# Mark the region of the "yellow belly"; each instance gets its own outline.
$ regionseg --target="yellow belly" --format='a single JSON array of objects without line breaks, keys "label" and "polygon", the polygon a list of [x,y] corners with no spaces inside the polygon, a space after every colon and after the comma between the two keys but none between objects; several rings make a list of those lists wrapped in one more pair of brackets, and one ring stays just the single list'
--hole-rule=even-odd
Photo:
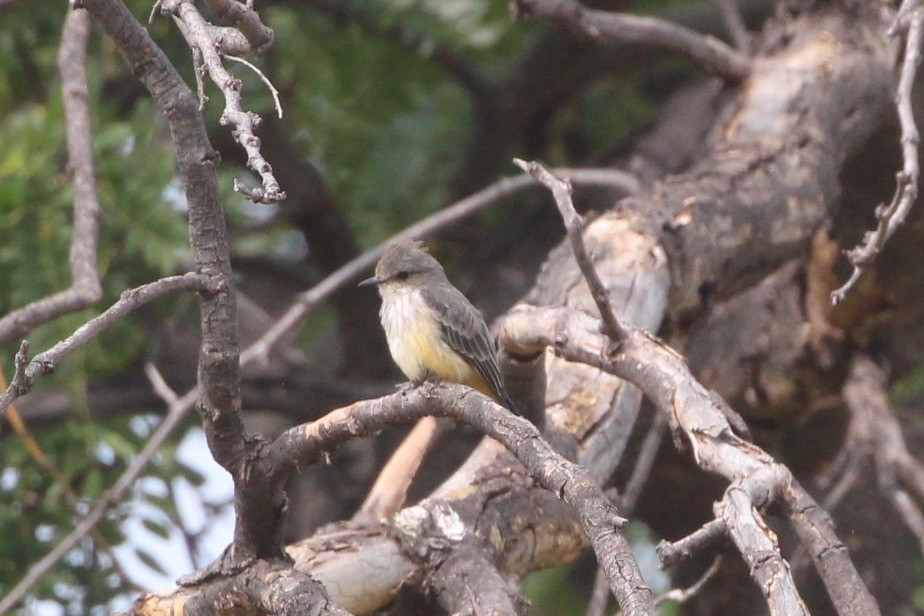
[{"label": "yellow belly", "polygon": [[398,296],[384,297],[381,314],[390,352],[397,365],[409,379],[417,381],[429,376],[470,386],[488,395],[492,394],[487,384],[465,360],[442,341],[438,325],[429,308],[417,293],[406,293]]}]

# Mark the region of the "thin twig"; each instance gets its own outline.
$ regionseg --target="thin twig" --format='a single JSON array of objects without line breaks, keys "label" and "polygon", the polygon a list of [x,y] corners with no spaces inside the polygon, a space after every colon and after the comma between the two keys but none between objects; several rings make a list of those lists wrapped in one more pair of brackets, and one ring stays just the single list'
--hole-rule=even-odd
[{"label": "thin twig", "polygon": [[684,603],[697,594],[711,579],[718,571],[722,561],[722,556],[716,556],[709,568],[704,573],[693,585],[685,589],[672,589],[656,598],[656,604],[659,605],[666,601],[672,601],[680,604]]},{"label": "thin twig", "polygon": [[184,24],[180,29],[189,46],[198,49],[211,80],[220,88],[225,100],[225,106],[220,120],[222,124],[232,124],[234,139],[242,146],[247,154],[247,165],[261,180],[261,188],[248,189],[236,182],[234,187],[256,203],[276,203],[285,199],[285,194],[281,189],[269,163],[263,157],[260,147],[260,139],[253,133],[260,120],[258,115],[243,110],[241,100],[241,81],[229,73],[222,63],[222,57],[219,52],[219,39],[221,30],[210,26],[191,0],[164,0],[162,10],[174,16],[175,20]]},{"label": "thin twig", "polygon": [[29,361],[27,357],[29,346],[24,340],[17,355],[17,368],[11,383],[0,396],[0,417],[4,416],[6,410],[15,399],[28,393],[32,388],[36,380],[52,372],[60,361],[95,338],[111,326],[139,307],[165,295],[188,290],[206,288],[202,277],[195,273],[188,273],[184,275],[166,277],[127,291],[108,309],[79,328],[71,335]]},{"label": "thin twig", "polygon": [[667,568],[691,556],[694,552],[702,550],[715,543],[725,536],[725,522],[720,519],[714,519],[684,538],[673,542],[661,541],[656,549],[662,568]]},{"label": "thin twig", "polygon": [[[472,195],[421,220],[393,236],[384,242],[344,264],[316,285],[298,295],[293,304],[264,335],[241,353],[242,366],[254,360],[266,361],[271,350],[281,338],[297,325],[318,305],[373,266],[390,245],[408,239],[422,238],[448,227],[519,191],[536,186],[531,178],[524,176],[503,179]],[[618,188],[630,194],[637,192],[640,188],[638,180],[630,174],[616,170],[594,169],[554,169],[556,175],[567,178],[578,184]]]},{"label": "thin twig", "polygon": [[[6,418],[22,442],[33,461],[59,486],[72,513],[79,517],[81,513],[80,497],[72,486],[69,479],[44,451],[29,429],[15,405],[11,403],[6,410]],[[109,558],[113,569],[121,579],[137,590],[141,590],[141,586],[135,583],[123,568],[110,543],[98,530],[94,529],[91,535],[93,541]],[[6,379],[2,366],[0,366],[0,388],[6,389],[9,384]]]},{"label": "thin twig", "polygon": [[579,267],[588,285],[601,317],[605,332],[614,344],[618,344],[629,334],[617,318],[610,302],[608,293],[600,278],[586,249],[583,238],[584,223],[582,218],[576,211],[571,200],[572,186],[570,182],[556,177],[543,164],[536,162],[528,162],[516,158],[512,162],[551,191],[563,220],[572,249]]},{"label": "thin twig", "polygon": [[242,64],[246,66],[256,73],[261,80],[267,87],[271,93],[279,120],[283,118],[283,111],[278,91],[272,83],[260,69],[253,64],[243,58],[234,55],[226,54],[223,57]]},{"label": "thin twig", "polygon": [[576,0],[515,0],[513,5],[515,17],[537,16],[549,19],[594,40],[620,42],[662,46],[688,57],[708,71],[726,79],[738,81],[748,76],[751,70],[751,63],[748,57],[711,36],[703,35],[680,25],[661,19],[588,9]]},{"label": "thin twig", "polygon": [[168,413],[143,449],[108,491],[100,499],[97,504],[75,528],[44,557],[30,568],[24,577],[0,602],[0,615],[5,614],[19,603],[30,589],[37,583],[74,547],[95,528],[109,510],[120,503],[125,493],[149,463],[169,436],[179,425],[195,401],[196,392],[192,392],[171,406]]},{"label": "thin twig", "polygon": [[887,206],[883,204],[876,208],[877,225],[875,230],[866,232],[861,243],[846,253],[853,269],[849,278],[841,287],[832,292],[832,302],[837,305],[857,283],[862,274],[871,267],[875,259],[887,242],[904,222],[917,199],[919,179],[919,169],[918,152],[919,134],[914,118],[911,97],[916,75],[921,59],[921,46],[924,35],[924,8],[916,8],[910,13],[905,43],[904,58],[895,97],[901,130],[901,145],[903,160],[903,169],[896,174],[896,189],[891,201]]},{"label": "thin twig", "polygon": [[72,286],[66,290],[41,299],[8,314],[0,319],[0,345],[24,336],[40,325],[64,315],[82,310],[100,300],[102,292],[97,265],[97,252],[100,208],[97,197],[92,145],[92,126],[88,104],[86,43],[89,33],[89,16],[84,10],[76,9],[69,12],[64,25],[58,57],[59,70],[61,74],[67,143],[68,164],[73,176],[74,196],[74,225],[69,258]]},{"label": "thin twig", "polygon": [[662,413],[656,413],[654,417],[641,447],[631,475],[621,496],[620,502],[623,510],[629,515],[634,511],[643,488],[649,476],[662,441],[667,420]]}]

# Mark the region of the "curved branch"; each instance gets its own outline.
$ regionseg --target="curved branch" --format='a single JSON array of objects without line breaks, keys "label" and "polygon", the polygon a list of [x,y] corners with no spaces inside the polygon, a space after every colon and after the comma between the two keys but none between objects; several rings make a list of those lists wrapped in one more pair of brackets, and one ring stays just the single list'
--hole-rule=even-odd
[{"label": "curved branch", "polygon": [[626,613],[638,614],[655,613],[653,599],[639,572],[628,541],[618,529],[625,521],[585,468],[560,457],[542,438],[535,426],[523,418],[515,416],[486,396],[460,385],[426,384],[420,387],[373,400],[361,401],[333,412],[317,421],[287,430],[274,441],[260,466],[268,482],[282,481],[299,466],[315,462],[327,451],[348,439],[371,435],[390,425],[411,421],[427,415],[454,418],[480,430],[506,447],[519,461],[536,481],[571,505],[578,511],[581,524],[610,580],[610,586]]},{"label": "curved branch", "polygon": [[513,4],[516,18],[536,16],[547,18],[573,31],[587,36],[591,39],[663,46],[688,57],[710,72],[727,79],[737,81],[746,78],[751,70],[751,62],[746,56],[711,36],[705,36],[687,28],[662,19],[602,11],[585,8],[576,0],[516,0]]},{"label": "curved branch", "polygon": [[812,550],[816,556],[816,566],[840,614],[878,614],[878,607],[849,558],[845,548],[835,535],[831,521],[798,484],[787,469],[758,447],[736,436],[714,394],[708,391],[691,375],[683,357],[644,331],[624,324],[630,334],[615,348],[600,332],[600,322],[586,313],[564,308],[531,308],[523,306],[506,315],[501,327],[501,341],[505,347],[528,355],[549,346],[565,359],[587,364],[634,382],[668,418],[674,430],[680,430],[687,436],[697,463],[702,469],[726,477],[731,483],[722,500],[716,506],[716,515],[750,567],[752,575],[764,593],[772,614],[806,613],[786,562],[782,559],[775,539],[757,511],[777,500],[785,501],[793,526],[809,548],[823,542],[828,546],[823,553]]},{"label": "curved branch", "polygon": [[64,315],[82,310],[102,299],[102,292],[97,265],[97,251],[100,208],[97,195],[92,146],[92,127],[88,104],[86,72],[87,56],[86,47],[89,30],[89,15],[80,8],[69,12],[63,30],[58,62],[62,84],[69,167],[73,175],[74,195],[74,227],[69,258],[72,283],[70,288],[32,303],[0,318],[0,346],[25,335],[38,326]]}]

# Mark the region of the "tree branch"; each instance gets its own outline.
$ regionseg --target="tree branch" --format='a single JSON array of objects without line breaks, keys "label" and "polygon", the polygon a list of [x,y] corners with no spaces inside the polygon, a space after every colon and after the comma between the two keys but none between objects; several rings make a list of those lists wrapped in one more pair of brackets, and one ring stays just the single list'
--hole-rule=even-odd
[{"label": "tree branch", "polygon": [[663,46],[688,57],[708,71],[726,79],[737,81],[746,78],[751,70],[751,62],[747,57],[713,37],[702,35],[682,26],[660,19],[587,9],[576,0],[515,0],[514,13],[516,18],[537,16],[552,20],[574,32],[580,33],[592,39]]},{"label": "tree branch", "polygon": [[[522,177],[506,178],[458,202],[427,217],[396,234],[384,242],[344,264],[315,286],[299,294],[293,304],[262,337],[243,352],[241,358],[242,363],[246,364],[255,359],[265,360],[274,345],[288,332],[297,325],[319,304],[345,285],[356,279],[366,270],[372,267],[390,245],[405,240],[425,237],[473,215],[498,201],[535,184],[530,178]],[[614,170],[592,169],[556,169],[555,173],[579,184],[616,187],[631,193],[639,189],[638,183],[631,174]]]},{"label": "tree branch", "polygon": [[921,505],[915,503],[909,494],[913,494],[924,505],[924,466],[909,452],[900,425],[893,412],[886,387],[886,374],[869,358],[860,354],[853,361],[849,375],[843,389],[843,395],[852,417],[844,447],[850,449],[854,455],[874,462],[879,489],[891,502],[919,543],[920,550],[924,553],[924,529]]},{"label": "tree branch", "polygon": [[863,272],[870,268],[880,251],[903,223],[917,199],[919,180],[918,146],[920,138],[914,118],[911,99],[912,91],[918,67],[921,61],[921,46],[924,35],[924,8],[915,8],[909,13],[903,60],[895,98],[901,129],[901,145],[903,160],[903,168],[896,176],[896,190],[889,205],[881,204],[876,208],[877,225],[875,229],[866,233],[862,242],[846,253],[853,269],[848,280],[831,294],[833,304],[840,302],[857,283]]},{"label": "tree branch", "polygon": [[654,613],[651,594],[641,577],[627,541],[618,529],[624,521],[593,479],[584,468],[561,457],[551,449],[531,423],[504,410],[490,399],[463,386],[430,384],[373,400],[361,401],[333,412],[318,421],[288,430],[275,440],[268,452],[263,467],[268,481],[282,481],[298,466],[315,462],[326,451],[349,439],[373,434],[394,423],[411,421],[425,415],[454,418],[478,429],[508,448],[536,481],[577,509],[583,527],[608,575],[612,589],[622,607],[632,614]]},{"label": "tree branch", "polygon": [[[253,132],[261,120],[255,113],[243,111],[241,101],[241,81],[229,73],[223,64],[220,52],[220,35],[205,20],[191,0],[165,0],[161,7],[162,12],[172,15],[189,46],[200,51],[203,64],[211,79],[223,93],[225,104],[220,122],[234,126],[232,133],[247,154],[247,165],[261,180],[261,188],[246,189],[235,180],[235,188],[255,202],[268,204],[283,201],[286,197],[273,173],[272,168],[261,153],[260,140]],[[230,7],[239,3],[234,0],[213,0],[210,4]]]},{"label": "tree branch", "polygon": [[[69,337],[29,361],[27,357],[28,343],[24,341],[16,357],[16,371],[10,385],[0,397],[0,415],[4,414],[6,410],[15,399],[28,393],[37,379],[51,372],[59,361],[97,336],[133,310],[151,301],[167,294],[181,291],[204,288],[203,279],[194,272],[183,275],[165,278],[123,293],[119,301],[102,314],[88,322]],[[123,494],[146,466],[162,443],[183,417],[185,410],[180,411],[179,406],[171,411],[139,455],[132,462],[120,478],[76,528],[49,553],[29,569],[26,575],[0,602],[0,615],[13,608],[41,578],[82,539],[92,531],[108,510],[119,503]]]},{"label": "tree branch", "polygon": [[236,0],[206,0],[206,4],[215,15],[243,34],[249,44],[250,50],[256,53],[260,53],[266,50],[272,43],[274,39],[274,31],[263,24],[258,13],[254,10],[250,4],[245,4]]},{"label": "tree branch", "polygon": [[[200,315],[202,334],[199,361],[199,409],[210,450],[215,460],[237,479],[246,454],[243,425],[239,412],[241,406],[237,320],[227,236],[215,169],[215,154],[209,143],[195,96],[145,29],[119,0],[84,0],[86,7],[107,32],[166,115],[177,153],[178,173],[184,185],[189,211],[189,230],[196,270],[209,279],[209,291],[200,295]],[[244,553],[255,548],[243,541],[240,547]],[[189,17],[187,5],[183,3],[180,8]],[[191,22],[202,25],[192,16]]]},{"label": "tree branch", "polygon": [[[795,481],[790,472],[759,448],[737,437],[713,395],[695,380],[680,355],[642,330],[625,326],[630,334],[615,351],[598,332],[599,322],[584,313],[562,308],[539,309],[520,307],[506,316],[503,323],[504,338],[517,340],[521,347],[541,348],[550,346],[566,360],[586,363],[636,384],[668,418],[674,428],[682,430],[689,440],[697,463],[704,470],[722,475],[731,482],[722,500],[716,504],[716,515],[750,567],[754,578],[764,593],[772,614],[806,613],[787,566],[773,536],[757,511],[778,499],[801,502],[800,513],[817,506]],[[793,508],[791,519],[804,542],[826,541],[830,548],[825,556],[837,562],[815,562],[835,605],[841,614],[876,614],[878,608],[833,532],[831,521],[820,516],[811,517],[814,528],[801,519]]]},{"label": "tree branch", "polygon": [[88,105],[86,73],[87,58],[86,47],[89,30],[89,16],[84,10],[76,9],[69,12],[64,25],[58,57],[58,63],[62,84],[69,169],[72,173],[74,189],[74,225],[69,258],[72,283],[70,288],[32,303],[0,318],[0,345],[24,336],[37,327],[66,314],[82,310],[102,299],[102,291],[97,268],[97,251],[100,208],[97,197],[92,145],[92,127]]}]

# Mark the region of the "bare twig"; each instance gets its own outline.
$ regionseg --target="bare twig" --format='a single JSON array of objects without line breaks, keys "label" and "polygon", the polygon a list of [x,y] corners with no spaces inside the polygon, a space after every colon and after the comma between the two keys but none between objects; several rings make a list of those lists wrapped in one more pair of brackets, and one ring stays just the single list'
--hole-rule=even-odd
[{"label": "bare twig", "polygon": [[750,40],[745,23],[738,5],[738,0],[713,0],[713,3],[720,13],[726,29],[731,37],[734,44],[738,51],[747,54],[750,46]]},{"label": "bare twig", "polygon": [[[82,515],[80,508],[80,497],[72,486],[68,478],[44,451],[29,429],[19,412],[15,404],[11,403],[6,409],[6,418],[24,445],[31,458],[60,488],[72,513],[78,516]],[[94,529],[91,534],[94,543],[109,557],[113,570],[126,582],[137,590],[141,589],[127,574],[115,554],[109,541],[98,531]],[[0,388],[6,389],[9,385],[3,372],[2,366],[0,366]]]},{"label": "bare twig", "polygon": [[316,461],[327,451],[348,439],[374,434],[386,426],[413,420],[425,415],[449,417],[469,424],[507,447],[539,484],[555,493],[577,509],[582,526],[608,576],[612,590],[625,610],[633,614],[654,614],[652,594],[643,581],[627,540],[618,529],[625,521],[585,468],[560,457],[541,437],[536,427],[525,419],[515,416],[489,398],[464,386],[432,383],[373,400],[361,401],[330,413],[317,421],[287,430],[274,441],[264,461],[267,481],[282,481],[298,466]]},{"label": "bare twig", "polygon": [[[312,311],[314,307],[373,266],[389,246],[403,240],[424,237],[450,226],[515,193],[537,185],[531,178],[524,176],[506,178],[419,221],[375,247],[344,264],[312,288],[300,293],[293,304],[261,338],[244,350],[241,356],[242,364],[248,364],[255,359],[265,361],[274,345]],[[555,169],[555,174],[582,185],[615,187],[631,194],[639,190],[638,180],[630,174],[616,170],[592,169]]]},{"label": "bare twig", "polygon": [[713,519],[686,537],[674,542],[661,541],[656,549],[662,567],[669,567],[691,556],[694,552],[701,551],[724,537],[726,530],[724,521],[720,519]]},{"label": "bare twig", "polygon": [[[222,91],[225,100],[225,104],[220,123],[233,125],[233,135],[247,153],[247,166],[261,178],[261,188],[247,189],[235,181],[235,187],[253,201],[261,203],[275,203],[285,199],[285,194],[281,189],[268,162],[264,158],[260,149],[260,139],[253,133],[260,120],[256,114],[244,111],[241,102],[241,81],[229,73],[222,63],[222,57],[219,51],[220,43],[217,39],[220,31],[211,27],[190,0],[164,0],[161,10],[174,16],[175,21],[184,25],[179,28],[190,47],[199,49],[205,67],[211,79]],[[222,5],[245,7],[234,0],[228,0]]]},{"label": "bare twig", "polygon": [[224,58],[237,62],[251,69],[261,80],[268,88],[272,96],[279,120],[283,118],[283,111],[278,91],[272,83],[260,69],[253,64],[243,58],[225,53]]},{"label": "bare twig", "polygon": [[206,4],[213,13],[236,29],[240,31],[246,39],[252,52],[260,53],[266,50],[272,43],[274,39],[274,31],[263,24],[257,12],[253,10],[252,1],[244,4],[236,0],[206,0]]},{"label": "bare twig", "polygon": [[663,46],[688,57],[706,70],[726,79],[737,81],[746,77],[751,72],[751,63],[747,57],[713,37],[700,34],[682,26],[657,18],[645,17],[588,9],[576,0],[514,0],[514,10],[516,17],[537,16],[549,19],[595,40],[601,40]]},{"label": "bare twig", "polygon": [[[27,394],[32,388],[36,380],[50,373],[61,360],[93,339],[132,311],[153,300],[168,294],[187,290],[208,288],[207,282],[195,272],[179,276],[167,277],[125,292],[117,302],[99,316],[89,321],[68,337],[29,361],[27,357],[29,346],[24,340],[16,357],[16,371],[10,384],[0,396],[0,416],[4,416],[15,399]],[[119,502],[121,497],[195,400],[196,392],[192,391],[169,414],[146,447],[98,504],[67,537],[42,559],[30,568],[25,577],[0,602],[0,614],[5,613],[18,604],[32,586],[79,542],[91,532],[109,509]]]},{"label": "bare twig", "polygon": [[630,515],[634,511],[643,488],[649,476],[662,441],[667,421],[666,417],[661,413],[657,413],[654,417],[643,442],[631,474],[621,495],[620,504],[626,515]]},{"label": "bare twig", "polygon": [[883,247],[904,222],[917,199],[919,178],[918,144],[920,139],[913,112],[911,98],[915,78],[921,59],[921,45],[924,34],[924,8],[915,8],[909,13],[903,63],[895,96],[901,130],[901,144],[904,168],[896,174],[896,190],[889,205],[881,204],[876,209],[877,225],[875,230],[866,232],[861,243],[846,253],[853,269],[849,278],[841,287],[832,292],[832,302],[837,305],[856,284],[864,271],[868,270]]},{"label": "bare twig", "polygon": [[74,195],[74,227],[69,258],[72,283],[70,288],[27,305],[0,318],[0,345],[24,336],[38,326],[66,314],[79,311],[99,301],[102,293],[97,266],[98,221],[100,209],[96,192],[96,184],[92,153],[92,134],[86,75],[86,44],[89,31],[89,16],[84,10],[77,9],[69,12],[64,26],[58,58],[58,64],[62,79],[62,84],[69,167],[73,175]]},{"label": "bare twig", "polygon": [[616,317],[609,299],[608,293],[596,270],[584,244],[583,235],[583,220],[577,213],[571,200],[572,186],[570,182],[555,177],[545,166],[537,162],[528,162],[515,158],[512,162],[551,191],[567,230],[569,241],[580,269],[590,289],[603,323],[605,332],[614,344],[618,344],[627,336],[627,332]]},{"label": "bare twig", "polygon": [[656,598],[656,604],[659,605],[666,601],[672,601],[681,604],[685,602],[697,594],[709,581],[718,571],[722,561],[722,556],[717,556],[701,577],[692,585],[685,589],[672,589]]},{"label": "bare twig", "polygon": [[16,372],[9,386],[0,396],[0,416],[4,415],[7,408],[15,399],[28,393],[32,388],[36,380],[52,372],[61,360],[89,342],[125,316],[139,307],[167,294],[196,289],[206,288],[203,278],[194,272],[183,275],[166,277],[124,292],[118,301],[100,315],[84,324],[71,335],[29,361],[27,357],[29,346],[27,342],[23,342],[16,356]]},{"label": "bare twig", "polygon": [[[120,503],[125,493],[147,466],[168,437],[180,424],[195,400],[196,393],[194,390],[171,405],[167,415],[141,451],[107,492],[99,500],[96,505],[76,527],[44,557],[30,568],[24,577],[0,602],[0,614],[4,614],[16,606],[33,586],[59,561],[85,537],[92,532],[109,510]],[[193,276],[192,281],[198,283],[198,278]]]}]

